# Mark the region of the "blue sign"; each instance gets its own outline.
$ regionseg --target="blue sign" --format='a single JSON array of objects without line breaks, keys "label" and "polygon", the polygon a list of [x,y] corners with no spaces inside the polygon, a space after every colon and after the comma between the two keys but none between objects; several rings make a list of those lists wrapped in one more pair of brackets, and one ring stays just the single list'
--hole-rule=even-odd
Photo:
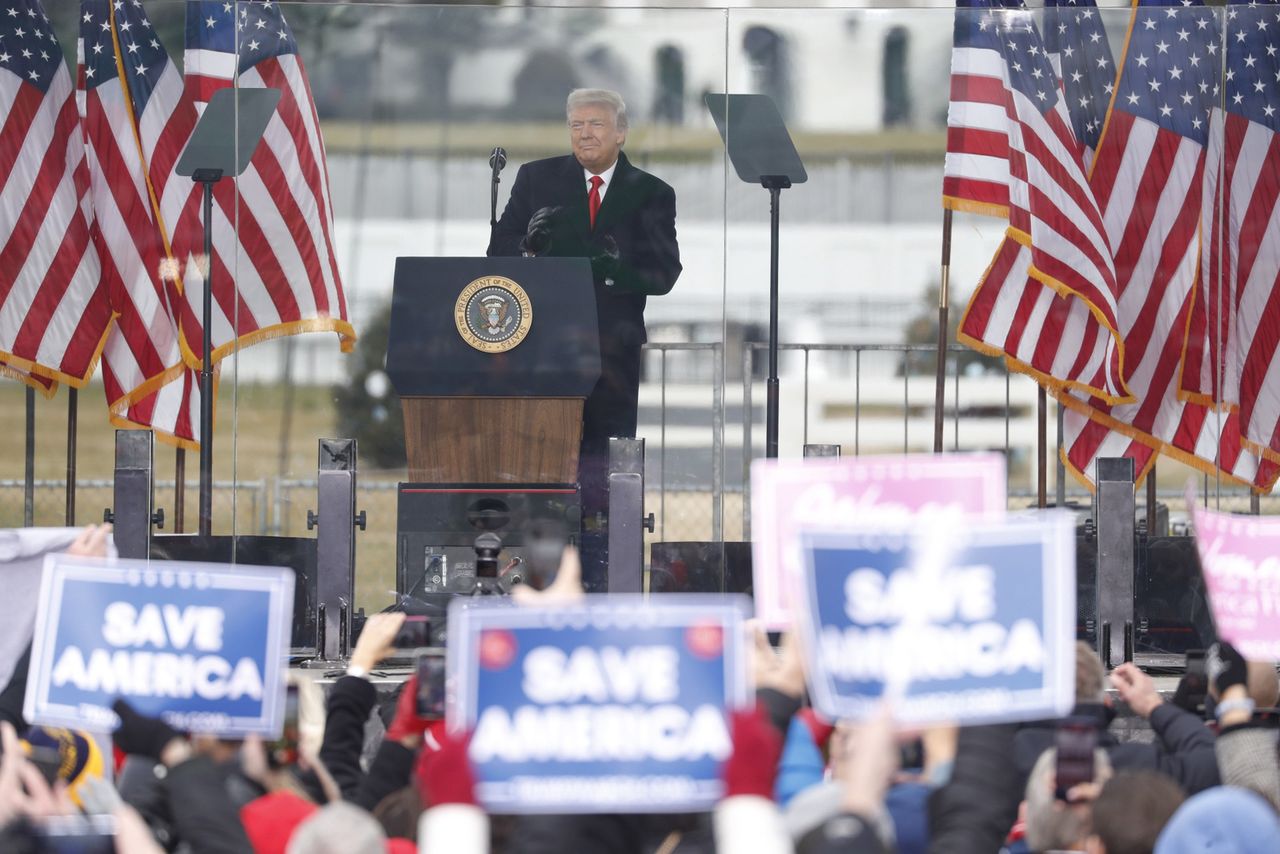
[{"label": "blue sign", "polygon": [[706,595],[668,596],[651,605],[638,596],[588,597],[584,604],[552,608],[522,608],[491,600],[456,600],[449,610],[449,709],[446,717],[454,728],[471,730],[470,757],[476,772],[477,797],[488,810],[503,813],[578,812],[681,812],[709,810],[723,795],[720,767],[732,750],[726,711],[746,705],[749,697],[743,644],[746,603],[741,598]]},{"label": "blue sign", "polygon": [[975,723],[1035,719],[1065,715],[1073,705],[1075,595],[1074,524],[1069,514],[1050,514],[1001,522],[971,521],[950,526],[877,524],[828,533],[803,532],[806,648],[813,705],[827,717],[860,719],[871,715],[883,698],[891,703],[895,719],[902,723]]},{"label": "blue sign", "polygon": [[51,554],[45,561],[24,712],[30,722],[100,731],[112,729],[118,721],[109,706],[122,697],[141,713],[162,717],[178,729],[233,735],[257,733],[275,737],[281,729],[295,575],[291,569],[156,561],[97,561]]}]

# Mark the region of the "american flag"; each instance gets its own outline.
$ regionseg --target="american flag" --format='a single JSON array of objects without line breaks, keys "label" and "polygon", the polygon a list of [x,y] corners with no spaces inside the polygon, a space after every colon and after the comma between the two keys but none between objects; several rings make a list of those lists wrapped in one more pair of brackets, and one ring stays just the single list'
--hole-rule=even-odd
[{"label": "american flag", "polygon": [[1003,217],[1008,217],[1009,151],[1004,70],[997,32],[990,26],[992,10],[1023,8],[1021,0],[957,0],[951,68],[946,156],[944,164],[943,205],[948,208]]},{"label": "american flag", "polygon": [[1280,330],[1280,227],[1276,203],[1280,193],[1280,147],[1276,134],[1280,127],[1280,7],[1272,3],[1240,3],[1228,8],[1226,27],[1226,76],[1222,102],[1214,110],[1206,171],[1206,199],[1201,224],[1208,245],[1203,257],[1200,286],[1191,321],[1181,390],[1192,399],[1237,409],[1246,445],[1274,459],[1280,447],[1280,387],[1277,383]]},{"label": "american flag", "polygon": [[[326,161],[319,123],[296,42],[279,6],[271,2],[191,2],[187,4],[185,89],[199,111],[215,91],[236,84],[241,88],[270,87],[282,90],[281,101],[248,168],[237,181],[220,181],[215,189],[212,336],[214,361],[244,345],[302,331],[337,332],[344,352],[355,343],[334,251],[334,226]],[[200,193],[190,192],[173,227],[184,274],[185,297],[180,306],[183,335],[190,349],[199,351],[202,279],[193,257],[202,251]]]},{"label": "american flag", "polygon": [[1219,465],[1227,477],[1249,484],[1268,474],[1259,471],[1259,458],[1242,446],[1234,417],[1179,398],[1178,376],[1194,287],[1199,278],[1202,187],[1210,115],[1219,92],[1218,69],[1221,59],[1218,28],[1211,11],[1196,3],[1187,8],[1140,0],[1131,17],[1126,53],[1113,106],[1096,155],[1091,181],[1113,250],[1119,287],[1119,320],[1125,344],[1125,380],[1138,402],[1114,406],[1066,393],[1059,398],[1069,408],[1064,419],[1066,460],[1077,473],[1091,476],[1098,456],[1133,455],[1143,471],[1155,449],[1209,471]]},{"label": "american flag", "polygon": [[[117,320],[103,351],[104,385],[113,422],[152,427],[160,438],[190,448],[198,440],[192,420],[180,416],[191,409],[189,368],[184,361],[168,285],[176,269],[165,218],[180,184],[191,185],[173,175],[173,166],[195,122],[194,109],[184,100],[182,77],[157,38],[139,0],[81,0],[80,45],[81,107],[104,280],[108,285]],[[157,400],[181,397],[177,404],[158,407]]]},{"label": "american flag", "polygon": [[0,375],[14,379],[37,390],[46,399],[51,399],[55,395],[58,388],[58,382],[40,375],[32,373],[27,369],[10,365],[0,359]]},{"label": "american flag", "polygon": [[[1052,386],[1081,388],[1114,401],[1128,399],[1121,377],[1121,357],[1116,330],[1115,276],[1101,218],[1085,175],[1080,144],[1073,132],[1063,89],[1044,44],[1025,9],[966,13],[976,20],[971,29],[989,38],[981,49],[971,47],[977,38],[956,29],[969,40],[956,51],[990,53],[996,60],[985,69],[1000,68],[1007,152],[1009,232],[965,312],[960,339],[984,351],[1004,354],[1012,369],[1026,371]],[[1074,342],[1070,349],[1060,345],[1063,340]]]},{"label": "american flag", "polygon": [[1075,137],[1084,149],[1084,166],[1090,168],[1099,141],[1114,88],[1117,69],[1100,13],[1094,0],[1047,0],[1045,7],[1045,44],[1062,84]]},{"label": "american flag", "polygon": [[99,258],[91,240],[91,215],[83,140],[79,132],[74,86],[48,18],[37,0],[0,1],[0,362],[2,371],[50,394],[59,380],[80,388],[91,377],[111,316],[106,290],[100,286]]}]

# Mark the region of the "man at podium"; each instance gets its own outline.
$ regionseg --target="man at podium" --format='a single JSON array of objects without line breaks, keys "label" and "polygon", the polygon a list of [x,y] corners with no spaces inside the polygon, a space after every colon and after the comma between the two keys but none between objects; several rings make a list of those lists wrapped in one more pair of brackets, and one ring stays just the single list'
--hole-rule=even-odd
[{"label": "man at podium", "polygon": [[572,154],[525,163],[518,171],[507,206],[492,232],[488,256],[553,256],[590,258],[594,282],[600,337],[601,377],[585,404],[579,476],[586,519],[604,508],[609,437],[635,437],[641,349],[646,338],[643,314],[647,296],[669,293],[681,271],[675,225],[675,193],[668,184],[632,165],[622,150],[628,127],[625,103],[618,93],[601,89],[575,89],[569,94],[566,108]]}]

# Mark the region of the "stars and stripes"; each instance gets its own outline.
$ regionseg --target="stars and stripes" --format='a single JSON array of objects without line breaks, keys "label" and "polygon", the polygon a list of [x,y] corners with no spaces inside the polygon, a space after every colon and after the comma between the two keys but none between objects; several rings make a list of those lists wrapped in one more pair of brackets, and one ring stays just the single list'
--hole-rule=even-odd
[{"label": "stars and stripes", "polygon": [[[989,54],[996,59],[984,66],[993,78],[999,67],[1007,158],[1007,196],[1008,234],[968,306],[960,328],[960,339],[987,352],[1004,355],[1011,368],[1029,373],[1049,385],[1084,389],[1114,401],[1128,399],[1121,376],[1122,355],[1116,332],[1115,276],[1100,215],[1085,177],[1081,146],[1074,134],[1063,91],[1049,53],[1027,11],[1005,9],[965,13],[978,21],[956,35],[970,39],[956,50]],[[981,34],[982,48],[974,48],[973,32]],[[1065,339],[1078,343],[1070,350],[1060,345]]]},{"label": "stars and stripes", "polygon": [[1008,216],[1009,151],[1004,70],[993,11],[1022,8],[1021,0],[957,0],[947,122],[947,140],[943,185],[943,205],[948,208],[1003,217]]},{"label": "stars and stripes", "polygon": [[1280,368],[1276,355],[1280,344],[1280,222],[1276,209],[1280,188],[1280,145],[1275,138],[1280,121],[1280,6],[1268,2],[1234,4],[1228,8],[1225,35],[1226,67],[1222,100],[1213,110],[1205,183],[1210,202],[1202,213],[1202,230],[1206,237],[1199,293],[1188,329],[1188,343],[1180,386],[1187,398],[1237,411],[1245,443],[1274,460],[1280,447]]},{"label": "stars and stripes", "polygon": [[269,86],[283,90],[283,99],[245,176],[218,186],[214,230],[215,360],[248,343],[303,331],[336,331],[345,351],[354,343],[333,249],[334,223],[319,123],[292,33],[275,3],[189,2],[185,76],[171,60],[139,0],[80,0],[77,77],[74,86],[46,16],[36,0],[0,0],[0,259],[0,371],[51,393],[59,380],[83,385],[100,356],[111,419],[116,424],[150,427],[172,443],[193,447],[198,441],[199,306],[205,264],[199,187],[174,169],[208,99],[220,88]]},{"label": "stars and stripes", "polygon": [[1096,156],[1091,181],[1113,249],[1119,289],[1119,317],[1125,344],[1125,379],[1137,402],[1115,406],[1065,393],[1059,398],[1069,408],[1063,424],[1067,463],[1086,476],[1093,471],[1096,459],[1128,441],[1125,454],[1145,460],[1153,447],[1204,469],[1219,466],[1228,477],[1247,483],[1257,482],[1260,459],[1242,445],[1234,417],[1182,400],[1177,393],[1186,327],[1199,270],[1205,148],[1209,138],[1209,116],[1218,93],[1219,33],[1212,12],[1200,5],[1171,6],[1139,1],[1132,16],[1126,54],[1113,105]]},{"label": "stars and stripes", "polygon": [[0,3],[0,370],[50,394],[58,381],[82,387],[92,373],[111,316],[106,291],[100,286],[99,257],[90,237],[92,211],[88,204],[88,180],[83,142],[79,130],[74,88],[48,18],[38,0],[5,0]]},{"label": "stars and stripes", "polygon": [[1084,148],[1084,165],[1090,168],[1113,93],[1117,69],[1100,13],[1093,0],[1047,0],[1045,8],[1045,44],[1061,81],[1075,137]]},{"label": "stars and stripes", "polygon": [[180,180],[172,170],[195,122],[195,111],[184,98],[182,76],[157,38],[140,0],[82,0],[79,44],[83,123],[88,155],[103,274],[117,318],[103,351],[103,379],[113,422],[152,427],[162,438],[187,447],[195,444],[197,423],[177,417],[191,402],[161,408],[144,404],[190,388],[170,296],[176,267],[166,220],[178,212],[181,194],[190,190],[190,180]]},{"label": "stars and stripes", "polygon": [[[282,90],[282,97],[248,168],[236,182],[220,181],[215,190],[212,336],[215,361],[243,345],[301,331],[336,331],[345,352],[355,342],[333,248],[334,226],[325,154],[313,101],[295,40],[278,4],[270,2],[192,2],[187,5],[185,90],[199,110],[217,90],[236,84],[241,88],[270,87]],[[186,298],[180,307],[184,340],[197,351],[200,332],[200,295],[204,286],[199,267],[192,260],[200,225],[199,193],[191,193],[175,226],[179,244],[193,248],[182,257]]]},{"label": "stars and stripes", "polygon": [[1006,112],[1010,120],[1010,235],[1028,242],[1032,256],[1032,276],[1059,292],[1083,299],[1108,330],[1116,330],[1116,276],[1099,211],[1084,172],[1079,144],[1072,133],[1063,94],[1030,12],[1007,12],[995,18],[1008,84]]}]

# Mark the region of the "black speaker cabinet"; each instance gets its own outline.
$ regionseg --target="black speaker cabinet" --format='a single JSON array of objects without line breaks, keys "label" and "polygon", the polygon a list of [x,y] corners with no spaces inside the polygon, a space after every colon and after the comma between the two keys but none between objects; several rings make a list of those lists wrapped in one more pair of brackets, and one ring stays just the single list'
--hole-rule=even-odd
[{"label": "black speaker cabinet", "polygon": [[317,559],[317,540],[313,538],[261,536],[217,536],[205,537],[178,535],[152,536],[150,551],[151,559],[291,567],[295,573],[295,584],[291,646],[293,654],[300,656],[314,654],[316,645]]},{"label": "black speaker cabinet", "polygon": [[457,589],[459,577],[475,578],[475,538],[489,531],[501,537],[503,548],[499,555],[499,571],[524,564],[530,526],[541,519],[563,522],[570,542],[576,544],[581,524],[581,510],[576,484],[445,484],[403,483],[399,485],[397,515],[397,593],[419,596]]}]

